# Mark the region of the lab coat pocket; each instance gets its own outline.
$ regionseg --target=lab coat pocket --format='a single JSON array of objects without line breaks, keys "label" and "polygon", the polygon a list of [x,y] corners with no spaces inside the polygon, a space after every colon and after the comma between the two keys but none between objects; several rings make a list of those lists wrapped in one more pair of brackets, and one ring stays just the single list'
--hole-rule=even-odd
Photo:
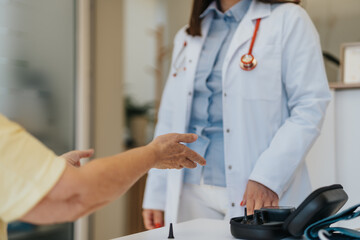
[{"label": "lab coat pocket", "polygon": [[256,68],[250,71],[245,71],[239,68],[241,79],[241,94],[244,99],[255,100],[278,100],[281,96],[282,81],[281,80],[281,51],[280,47],[274,46],[260,46],[254,48],[253,54],[257,61],[258,62]]}]

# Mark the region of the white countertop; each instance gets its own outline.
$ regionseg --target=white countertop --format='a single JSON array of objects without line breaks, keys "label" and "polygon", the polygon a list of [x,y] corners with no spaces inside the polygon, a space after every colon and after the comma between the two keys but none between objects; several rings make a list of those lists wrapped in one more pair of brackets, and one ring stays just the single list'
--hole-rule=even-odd
[{"label": "white countertop", "polygon": [[[175,240],[221,240],[234,239],[230,232],[230,226],[229,221],[225,221],[209,219],[198,219],[194,220],[177,224],[173,224],[173,229]],[[135,234],[115,239],[118,240],[168,240],[169,226],[156,229]]]},{"label": "white countertop", "polygon": [[[230,232],[230,226],[229,221],[225,221],[209,219],[198,219],[194,220],[177,224],[173,224],[173,229],[175,240],[224,240],[235,239]],[[113,240],[168,240],[169,226],[160,228],[131,235],[119,238]]]}]

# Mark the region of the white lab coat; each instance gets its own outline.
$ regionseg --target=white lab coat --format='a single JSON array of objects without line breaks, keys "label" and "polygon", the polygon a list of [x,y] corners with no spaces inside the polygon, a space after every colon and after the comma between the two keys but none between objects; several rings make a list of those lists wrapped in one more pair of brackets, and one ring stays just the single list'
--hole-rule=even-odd
[{"label": "white lab coat", "polygon": [[[320,132],[322,122],[330,96],[318,35],[308,15],[300,6],[293,4],[281,4],[275,5],[262,3],[254,0],[245,16],[237,28],[227,53],[222,70],[223,104],[223,115],[226,179],[228,198],[229,217],[244,215],[240,204],[249,179],[259,182],[276,192],[280,199],[280,206],[297,206],[311,192],[311,188],[304,158]],[[200,53],[211,22],[211,15],[202,21],[202,37],[190,37],[183,28],[176,36],[174,44],[173,61],[178,57],[186,40],[187,44],[182,54],[186,58],[185,69],[174,76],[175,69],[172,67],[164,92],[159,113],[159,119],[156,130],[156,135],[174,132],[185,133],[189,123],[192,101],[194,78]],[[183,170],[154,170],[149,171],[145,193],[143,208],[165,210],[165,223],[176,222],[183,179]],[[262,19],[253,50],[253,54],[259,63],[253,71],[244,71],[239,66],[241,56],[248,52],[257,17]]]}]

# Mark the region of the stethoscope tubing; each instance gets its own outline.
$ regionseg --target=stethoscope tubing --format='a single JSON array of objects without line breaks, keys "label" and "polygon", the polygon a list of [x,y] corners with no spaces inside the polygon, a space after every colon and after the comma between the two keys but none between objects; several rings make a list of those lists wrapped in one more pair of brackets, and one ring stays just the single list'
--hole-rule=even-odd
[{"label": "stethoscope tubing", "polygon": [[[254,69],[257,65],[257,61],[253,55],[252,53],[256,38],[257,38],[257,34],[260,26],[261,18],[257,18],[259,19],[256,19],[256,23],[254,31],[249,49],[248,53],[243,55],[240,60],[240,68],[246,71],[250,71]],[[182,55],[184,55],[187,45],[187,41],[184,41],[183,45],[181,49],[174,60],[173,67],[176,71],[172,74],[175,78],[179,73],[181,71],[186,71],[185,62],[186,64],[186,57]]]}]

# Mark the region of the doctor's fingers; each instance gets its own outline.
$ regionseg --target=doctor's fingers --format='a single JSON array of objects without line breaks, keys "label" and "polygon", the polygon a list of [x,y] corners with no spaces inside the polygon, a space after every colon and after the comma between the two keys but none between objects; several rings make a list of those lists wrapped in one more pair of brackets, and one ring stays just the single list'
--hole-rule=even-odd
[{"label": "doctor's fingers", "polygon": [[154,219],[154,212],[153,210],[145,209],[142,214],[143,215],[143,219],[145,227],[148,230],[153,229],[155,228]]},{"label": "doctor's fingers", "polygon": [[265,200],[264,205],[263,203],[263,207],[272,207],[273,206],[273,202],[269,200]]},{"label": "doctor's fingers", "polygon": [[153,213],[153,219],[155,227],[156,228],[163,227],[164,225],[164,212],[159,210],[154,210]]},{"label": "doctor's fingers", "polygon": [[258,210],[262,208],[263,206],[264,208],[264,201],[262,199],[259,199],[255,200],[255,203],[254,210]]},{"label": "doctor's fingers", "polygon": [[278,198],[272,201],[272,205],[271,206],[275,207],[279,206],[279,199]]},{"label": "doctor's fingers", "polygon": [[254,199],[248,199],[246,200],[247,204],[246,202],[247,213],[248,215],[252,215],[254,212],[255,203]]}]

